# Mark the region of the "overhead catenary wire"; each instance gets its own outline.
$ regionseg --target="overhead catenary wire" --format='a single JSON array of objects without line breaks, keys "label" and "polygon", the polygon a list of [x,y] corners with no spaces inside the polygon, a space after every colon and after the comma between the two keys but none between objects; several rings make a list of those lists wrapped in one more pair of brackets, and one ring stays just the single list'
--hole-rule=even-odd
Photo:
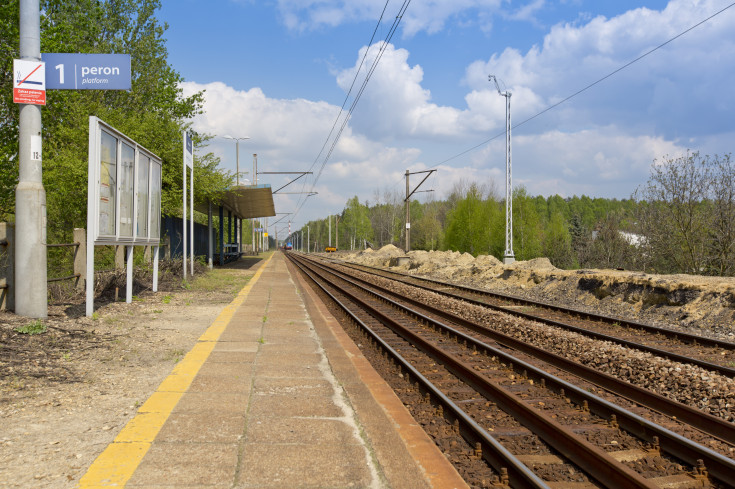
[{"label": "overhead catenary wire", "polygon": [[[563,99],[549,106],[532,116],[512,126],[513,130],[520,127],[570,100],[604,81],[634,64],[686,34],[716,17],[735,5],[735,1],[706,18],[646,52],[586,86],[580,89]],[[505,135],[505,130],[488,139],[444,160],[428,168],[433,168],[453,160],[475,150],[500,137]]]},{"label": "overhead catenary wire", "polygon": [[[320,150],[309,169],[311,171],[312,171],[325,149],[338,123],[351,94],[355,84],[375,38],[375,36],[381,24],[390,0],[386,0],[384,7],[374,29],[367,47],[353,78],[352,82],[333,124]],[[297,213],[305,201],[305,198],[300,197],[297,201]],[[306,179],[302,184],[302,194],[306,186]],[[312,185],[312,191],[315,184]]]},{"label": "overhead catenary wire", "polygon": [[[404,0],[385,38],[382,43],[378,52],[349,108],[346,114],[342,120],[339,130],[333,138],[329,150],[323,159],[320,167],[312,183],[311,191],[313,191],[347,124],[351,115],[360,99],[379,62],[393,37],[407,9],[412,0]],[[313,169],[333,133],[334,127],[336,126],[343,111],[341,108],[340,112],[326,141],[310,170]],[[370,49],[375,32],[371,41],[371,45],[368,46],[350,87],[350,93],[357,79],[358,79],[359,73]],[[306,198],[301,198],[293,215],[297,214],[306,202]],[[376,32],[379,26],[385,11],[385,7],[376,28]],[[345,101],[346,102],[349,97],[349,92]],[[306,181],[301,189],[305,188]],[[385,6],[387,9],[388,1]]]}]

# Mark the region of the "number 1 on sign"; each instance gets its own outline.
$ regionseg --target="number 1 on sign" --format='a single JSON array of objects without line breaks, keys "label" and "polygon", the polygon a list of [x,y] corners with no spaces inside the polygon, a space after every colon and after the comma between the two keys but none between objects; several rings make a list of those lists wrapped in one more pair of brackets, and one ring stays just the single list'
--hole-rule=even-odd
[{"label": "number 1 on sign", "polygon": [[55,69],[59,70],[59,78],[60,84],[64,85],[64,66],[63,64],[59,64],[55,66]]}]

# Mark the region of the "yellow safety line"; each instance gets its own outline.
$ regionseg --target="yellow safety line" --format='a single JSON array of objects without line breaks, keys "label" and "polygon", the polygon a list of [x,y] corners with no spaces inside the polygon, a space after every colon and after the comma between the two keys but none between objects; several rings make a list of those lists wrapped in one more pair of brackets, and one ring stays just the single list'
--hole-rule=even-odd
[{"label": "yellow safety line", "polygon": [[96,459],[79,482],[78,489],[94,489],[114,487],[123,487],[132,476],[150,447],[154,439],[214,348],[217,341],[228,325],[238,307],[242,305],[250,291],[262,274],[274,254],[270,255],[230,304],[226,306],[216,319],[200,337],[195,345],[162,382],[158,388],[140,408],[134,418],[130,420],[113,441]]}]

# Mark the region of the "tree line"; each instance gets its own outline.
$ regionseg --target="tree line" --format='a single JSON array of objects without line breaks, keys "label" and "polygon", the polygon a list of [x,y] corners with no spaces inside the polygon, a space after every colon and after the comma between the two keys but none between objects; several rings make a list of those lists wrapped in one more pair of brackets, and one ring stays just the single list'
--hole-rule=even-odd
[{"label": "tree line", "polygon": [[[46,106],[42,109],[43,179],[47,202],[47,231],[49,243],[69,243],[74,227],[86,227],[88,146],[88,120],[91,115],[97,116],[162,158],[162,215],[181,215],[182,163],[182,132],[190,128],[190,120],[202,111],[203,92],[184,97],[180,85],[183,77],[169,64],[164,35],[167,26],[160,23],[155,15],[161,4],[160,0],[41,0],[41,53],[123,53],[131,55],[132,89],[128,91],[82,90],[48,90]],[[18,105],[12,99],[13,59],[19,58],[19,0],[7,0],[0,4],[0,166],[0,221],[14,222],[15,190],[18,180]],[[232,185],[232,175],[219,169],[219,159],[205,149],[208,137],[193,132],[195,148],[195,196],[198,203],[216,197]],[[49,266],[56,261],[50,255]]]},{"label": "tree line", "polygon": [[[531,196],[522,185],[513,190],[513,237],[515,258],[522,261],[545,256],[558,268],[614,268],[659,273],[683,273],[728,276],[735,274],[735,168],[729,155],[711,157],[692,152],[677,158],[666,158],[653,162],[649,179],[628,199],[612,199],[587,197]],[[501,259],[505,251],[505,203],[494,186],[463,181],[456,184],[445,200],[410,201],[411,229],[411,250],[453,250],[478,255],[492,255]],[[388,244],[403,248],[405,241],[405,197],[398,191],[375,191],[372,201],[360,202],[357,197],[350,198],[341,213],[332,217],[332,244],[344,249],[379,248]],[[311,250],[322,250],[329,241],[329,226],[327,218],[308,222],[302,229],[305,237],[308,225]]]}]

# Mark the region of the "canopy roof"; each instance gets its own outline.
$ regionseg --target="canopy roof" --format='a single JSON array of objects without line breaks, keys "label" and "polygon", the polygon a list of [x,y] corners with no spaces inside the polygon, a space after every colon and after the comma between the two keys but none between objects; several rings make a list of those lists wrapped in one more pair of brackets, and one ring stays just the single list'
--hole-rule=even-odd
[{"label": "canopy roof", "polygon": [[[245,219],[249,218],[270,217],[276,215],[270,184],[262,185],[241,185],[228,190],[222,197],[220,201],[213,201],[213,205],[221,205],[226,209],[230,210],[235,216]],[[197,210],[206,214],[208,210],[206,205],[199,205]]]}]

